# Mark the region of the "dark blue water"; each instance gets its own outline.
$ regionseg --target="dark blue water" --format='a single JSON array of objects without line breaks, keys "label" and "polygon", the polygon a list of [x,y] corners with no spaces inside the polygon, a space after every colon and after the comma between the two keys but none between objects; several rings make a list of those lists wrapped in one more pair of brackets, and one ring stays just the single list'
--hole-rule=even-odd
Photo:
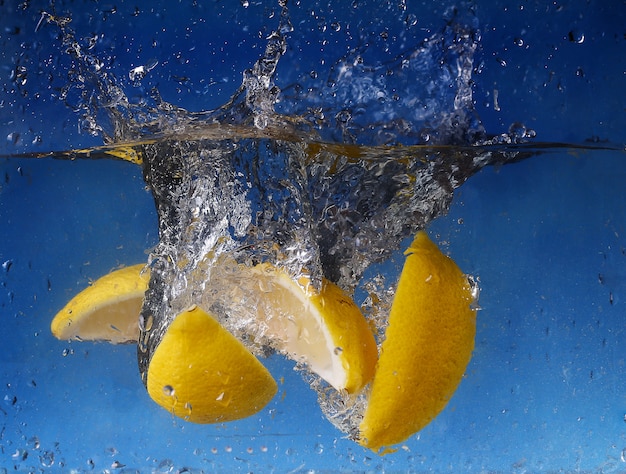
[{"label": "dark blue water", "polygon": [[[430,75],[411,68],[415,81],[402,75],[402,61],[428,38],[449,38],[451,20],[466,26],[472,35],[471,103],[465,105],[467,130],[484,130],[485,138],[507,133],[513,123],[523,123],[540,141],[609,144],[619,151],[554,152],[478,172],[457,190],[450,211],[429,224],[429,233],[469,273],[480,279],[481,293],[476,348],[466,376],[446,410],[396,454],[380,458],[350,442],[324,418],[313,393],[288,362],[276,356],[265,361],[276,378],[285,377],[275,400],[255,417],[226,425],[198,426],[176,420],[151,402],[139,378],[135,347],[54,341],[48,330],[51,317],[78,290],[118,265],[144,261],[158,239],[157,213],[138,167],[125,162],[3,159],[0,198],[0,233],[2,339],[0,416],[2,420],[0,465],[7,470],[103,471],[107,469],[171,472],[187,467],[199,471],[411,470],[532,472],[553,470],[618,472],[625,469],[624,339],[625,219],[624,111],[626,7],[618,2],[467,6],[438,5],[354,3],[340,6],[291,4],[287,49],[278,66],[275,82],[285,92],[276,110],[315,119],[315,106],[337,112],[347,104],[354,121],[342,129],[345,115],[326,114],[317,130],[323,137],[370,145],[389,138],[387,124],[404,118],[423,131],[408,98],[430,98],[430,123],[450,110],[445,87],[450,57],[439,48],[445,68],[429,63]],[[87,2],[46,4],[5,2],[2,26],[0,121],[2,154],[74,149],[103,144],[94,123],[112,136],[111,120],[95,111],[72,72],[83,71],[75,58],[65,53],[59,28],[40,22],[42,12],[72,16],[71,26],[82,45],[94,38],[93,54],[134,105],[154,100],[149,90],[156,86],[163,100],[189,111],[213,110],[226,102],[242,82],[243,72],[260,58],[281,14],[277,4],[168,3],[97,5]],[[378,78],[385,94],[382,101],[356,100],[364,82],[328,83],[344,63],[361,77]],[[155,65],[137,85],[128,75],[133,67]],[[385,273],[392,279],[400,259],[397,255]]]}]

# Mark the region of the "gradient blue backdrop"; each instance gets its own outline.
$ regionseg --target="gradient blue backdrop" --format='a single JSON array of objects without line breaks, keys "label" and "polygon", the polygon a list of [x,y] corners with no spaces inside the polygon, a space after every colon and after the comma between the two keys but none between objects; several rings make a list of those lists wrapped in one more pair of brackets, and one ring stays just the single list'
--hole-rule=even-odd
[{"label": "gradient blue backdrop", "polygon": [[[176,472],[186,467],[192,472],[404,471],[467,472],[626,471],[626,190],[626,156],[623,151],[546,154],[517,164],[483,170],[460,189],[448,215],[435,221],[428,231],[466,272],[479,277],[482,290],[475,352],[464,379],[446,411],[395,454],[380,458],[347,440],[324,419],[313,395],[287,361],[274,356],[266,362],[280,383],[279,394],[265,410],[247,420],[216,426],[198,426],[176,420],[149,400],[137,373],[135,347],[55,341],[48,330],[52,316],[72,295],[115,266],[145,261],[147,249],[157,241],[156,214],[139,169],[128,163],[0,159],[0,342],[0,471]],[[483,42],[476,59],[475,105],[489,133],[503,133],[516,120],[535,130],[540,141],[607,142],[622,150],[626,139],[626,4],[622,1],[569,2],[481,2],[475,7]],[[99,47],[111,54],[111,70],[122,79],[133,66],[159,61],[151,78],[166,100],[194,111],[222,104],[241,82],[241,72],[260,56],[267,35],[277,24],[275,3],[250,1],[247,9],[239,2],[73,2],[56,2],[56,13],[71,12],[78,36],[97,35]],[[100,139],[79,133],[75,114],[56,98],[70,60],[61,54],[55,30],[46,24],[35,31],[42,10],[52,11],[49,2],[0,2],[0,154],[72,148],[101,144]],[[398,24],[400,2],[358,2],[357,14],[350,3],[291,4],[295,30],[289,43],[301,45],[301,51],[289,50],[280,67],[310,67],[350,39],[329,27],[334,22],[378,30]],[[425,35],[440,28],[451,2],[407,2],[407,14],[414,14]]]}]

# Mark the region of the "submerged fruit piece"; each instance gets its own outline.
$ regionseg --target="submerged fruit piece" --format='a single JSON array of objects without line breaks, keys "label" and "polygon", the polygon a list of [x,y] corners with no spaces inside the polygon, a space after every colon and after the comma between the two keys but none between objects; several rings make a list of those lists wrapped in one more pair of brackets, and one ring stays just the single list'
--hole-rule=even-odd
[{"label": "submerged fruit piece", "polygon": [[178,315],[170,325],[154,352],[149,364],[147,376],[147,390],[154,401],[177,416],[196,423],[213,423],[234,420],[250,416],[264,407],[277,392],[277,385],[268,371],[247,348],[214,319],[198,307],[192,307]]},{"label": "submerged fruit piece", "polygon": [[144,296],[149,280],[149,272],[142,272],[145,264],[139,264],[114,271],[102,277],[71,299],[63,309],[57,313],[51,324],[51,330],[54,336],[59,339],[100,340],[115,343],[137,342],[139,333],[138,320]]},{"label": "submerged fruit piece", "polygon": [[375,451],[403,441],[429,423],[446,405],[460,382],[473,350],[475,333],[475,310],[471,308],[474,299],[468,279],[451,259],[443,254],[424,232],[419,232],[409,248],[392,306],[379,361],[364,416],[359,428],[361,444]]},{"label": "submerged fruit piece", "polygon": [[367,321],[354,301],[336,285],[324,279],[319,293],[306,276],[295,282],[286,272],[266,264],[260,264],[252,270],[263,293],[259,310],[259,318],[266,327],[265,335],[271,339],[276,349],[297,361],[304,362],[311,371],[317,374],[338,390],[345,390],[349,393],[358,392],[373,376],[378,356],[376,342]]}]

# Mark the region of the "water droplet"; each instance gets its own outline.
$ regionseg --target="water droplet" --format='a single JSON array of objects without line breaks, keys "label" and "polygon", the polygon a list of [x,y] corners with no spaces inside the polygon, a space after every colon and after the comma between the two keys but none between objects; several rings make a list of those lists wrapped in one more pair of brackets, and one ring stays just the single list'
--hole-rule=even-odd
[{"label": "water droplet", "polygon": [[232,447],[229,445],[228,444],[225,448],[225,452],[230,453],[232,452]]},{"label": "water droplet", "polygon": [[114,469],[119,469],[125,467],[125,464],[122,463],[116,460],[111,464],[111,468]]},{"label": "water droplet", "polygon": [[317,443],[314,448],[314,452],[317,454],[321,454],[324,452],[324,448],[323,444],[319,443]]},{"label": "water droplet", "polygon": [[514,39],[514,44],[520,47],[524,46],[524,40],[521,38],[518,37]]},{"label": "water droplet", "polygon": [[330,26],[335,32],[339,32],[341,30],[341,26],[339,22],[332,22]]},{"label": "water droplet", "polygon": [[172,398],[175,394],[175,389],[170,385],[165,385],[163,388],[163,393],[167,396],[172,396]]},{"label": "water droplet", "polygon": [[337,356],[339,356],[343,351],[344,350],[340,347],[335,347],[333,351],[333,353]]},{"label": "water droplet", "polygon": [[247,0],[241,0],[241,4],[244,8],[248,8],[249,6],[249,1]]},{"label": "water droplet", "polygon": [[11,260],[5,260],[7,261],[3,262],[2,267],[6,274],[7,273],[8,273],[13,263],[13,261]]},{"label": "water droplet", "polygon": [[248,454],[252,454],[254,450],[253,449],[252,447],[248,447],[247,446],[246,451]]},{"label": "water droplet", "polygon": [[134,68],[129,71],[128,76],[129,74],[129,79],[134,83],[138,83],[142,79],[144,78],[147,72],[146,68],[142,65]]},{"label": "water droplet", "polygon": [[55,460],[54,453],[50,451],[45,451],[40,457],[40,462],[43,467],[51,467],[54,463]]},{"label": "water droplet", "polygon": [[570,42],[575,42],[573,43],[581,44],[584,42],[585,38],[584,32],[580,31],[581,30],[573,29],[575,30],[571,30],[568,34],[568,38]]}]

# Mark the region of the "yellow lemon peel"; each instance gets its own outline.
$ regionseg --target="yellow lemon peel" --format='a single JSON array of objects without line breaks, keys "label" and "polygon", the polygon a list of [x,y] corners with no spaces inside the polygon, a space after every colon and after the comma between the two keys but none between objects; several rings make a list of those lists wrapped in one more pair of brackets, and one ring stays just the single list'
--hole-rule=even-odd
[{"label": "yellow lemon peel", "polygon": [[419,232],[405,254],[407,255],[392,305],[379,360],[364,415],[359,427],[360,444],[375,451],[390,452],[388,447],[402,442],[428,424],[447,404],[458,385],[470,360],[475,338],[475,310],[471,307],[474,299],[469,282],[453,260],[443,254],[424,232]]},{"label": "yellow lemon peel", "polygon": [[277,385],[268,371],[247,348],[212,317],[197,306],[180,313],[172,322],[152,355],[147,374],[147,391],[155,402],[175,415],[195,423],[213,423],[230,421],[250,416],[262,409],[273,397],[277,391]]}]

